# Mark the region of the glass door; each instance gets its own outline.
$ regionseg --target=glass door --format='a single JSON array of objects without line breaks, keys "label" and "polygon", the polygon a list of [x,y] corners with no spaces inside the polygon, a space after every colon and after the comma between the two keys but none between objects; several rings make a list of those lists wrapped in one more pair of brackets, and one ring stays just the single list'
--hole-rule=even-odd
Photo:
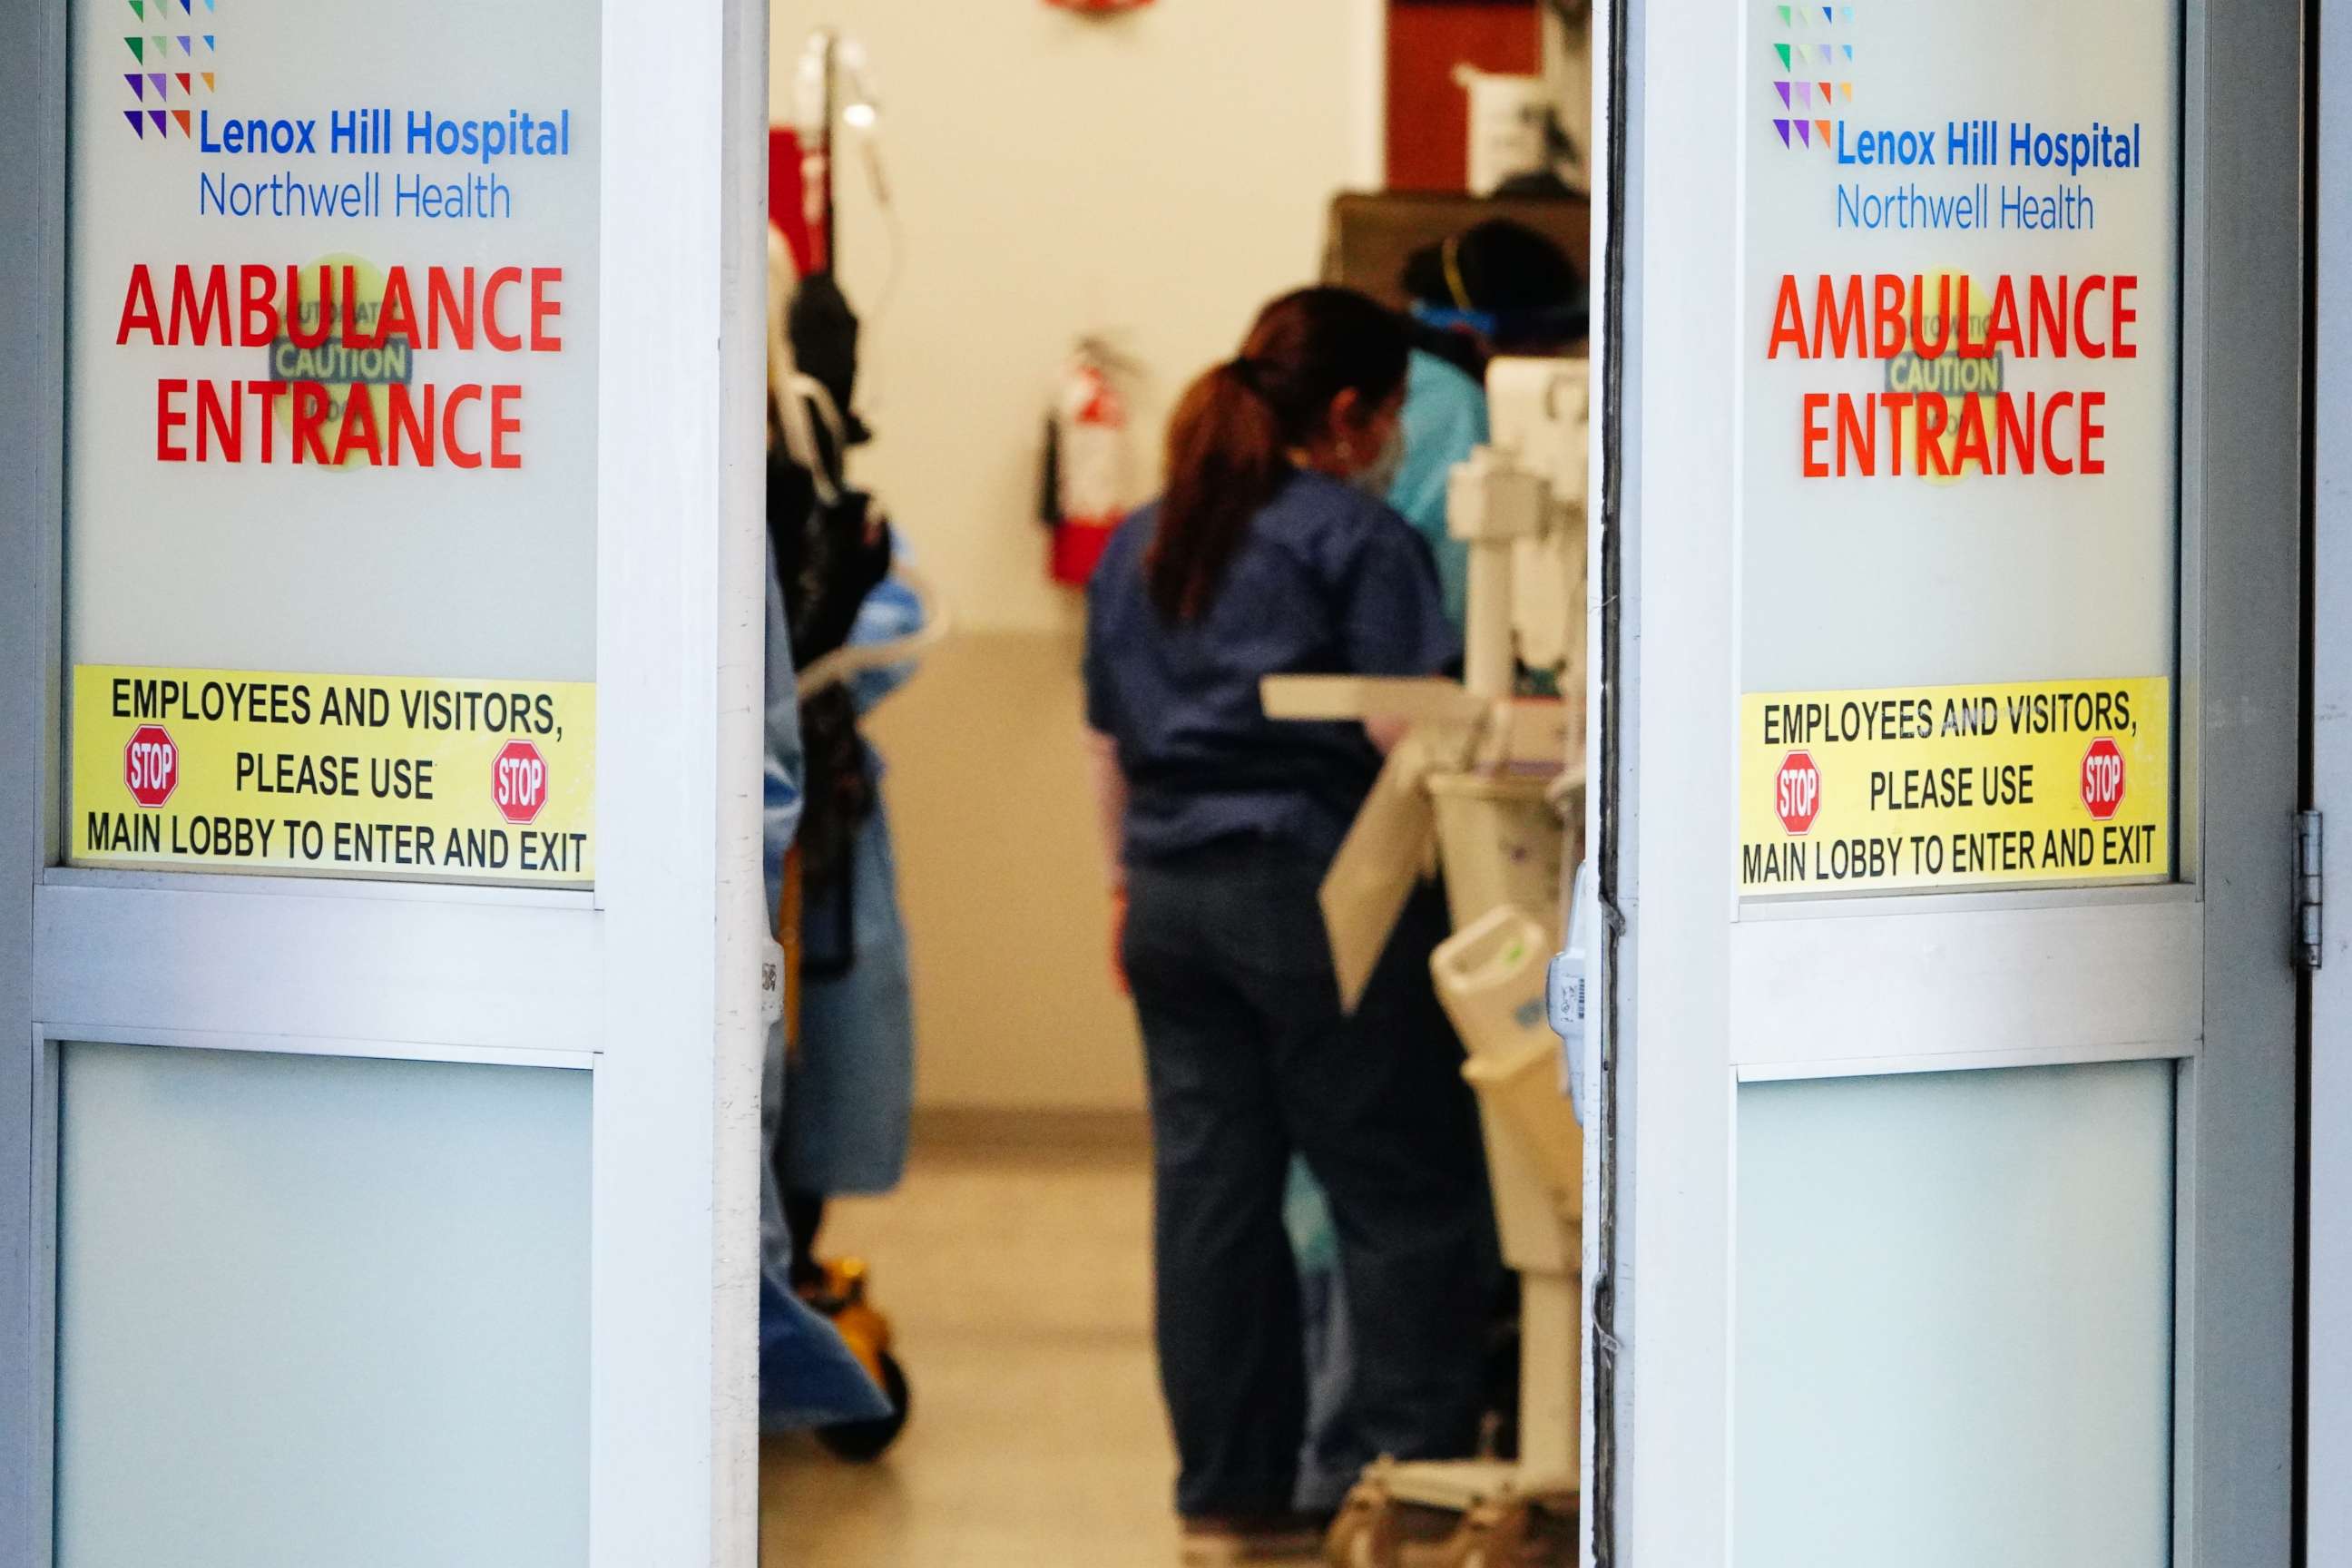
[{"label": "glass door", "polygon": [[636,1563],[750,1558],[759,1057],[758,725],[765,14],[741,3],[374,6],[346,0],[44,0],[6,68],[10,268],[0,278],[11,479],[0,506],[0,1563]]},{"label": "glass door", "polygon": [[1594,1210],[1614,1214],[1597,1262],[1591,1539],[1596,1561],[1833,1564],[2284,1562],[2290,1429],[2294,989],[2285,924],[2294,764],[2296,211],[2295,106],[2209,90],[2219,80],[2295,79],[2294,11],[2120,0],[2089,8],[1742,5],[1731,27],[1685,5],[1630,3],[1611,17],[1614,277],[1601,353],[1617,363],[1603,487],[1619,497],[1603,548],[1602,884],[1612,908]]}]

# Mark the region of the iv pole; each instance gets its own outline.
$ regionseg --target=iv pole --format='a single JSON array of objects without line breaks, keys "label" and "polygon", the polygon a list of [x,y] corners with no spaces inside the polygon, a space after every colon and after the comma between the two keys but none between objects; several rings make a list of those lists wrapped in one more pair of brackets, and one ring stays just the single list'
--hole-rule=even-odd
[{"label": "iv pole", "polygon": [[832,27],[819,27],[811,33],[799,64],[795,98],[795,129],[802,153],[803,216],[814,233],[822,236],[822,270],[840,275],[835,177],[834,129],[839,108],[837,54],[840,36]]}]

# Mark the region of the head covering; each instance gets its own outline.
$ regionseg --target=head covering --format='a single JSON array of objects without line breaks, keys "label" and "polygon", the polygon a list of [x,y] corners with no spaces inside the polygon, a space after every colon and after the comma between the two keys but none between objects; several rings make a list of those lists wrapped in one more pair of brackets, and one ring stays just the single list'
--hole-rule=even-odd
[{"label": "head covering", "polygon": [[1549,237],[1526,225],[1496,216],[1414,251],[1404,266],[1402,281],[1422,320],[1471,325],[1498,345],[1538,340],[1558,340],[1583,335],[1586,311],[1586,284],[1564,251]]}]

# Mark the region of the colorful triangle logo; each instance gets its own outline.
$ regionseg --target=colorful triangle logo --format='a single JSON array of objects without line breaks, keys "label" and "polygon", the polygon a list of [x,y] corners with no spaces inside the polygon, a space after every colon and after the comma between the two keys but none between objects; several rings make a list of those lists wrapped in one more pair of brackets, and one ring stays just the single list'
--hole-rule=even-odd
[{"label": "colorful triangle logo", "polygon": [[147,110],[150,121],[160,132],[167,132],[167,117],[164,110],[158,109]]},{"label": "colorful triangle logo", "polygon": [[178,40],[184,55],[192,55],[193,51],[191,36],[185,35],[178,36]]},{"label": "colorful triangle logo", "polygon": [[1832,59],[1832,47],[1825,44],[1819,47],[1820,57],[1823,63],[1827,63]]},{"label": "colorful triangle logo", "polygon": [[1784,108],[1790,107],[1791,84],[1786,80],[1778,80],[1774,84],[1783,103]]},{"label": "colorful triangle logo", "polygon": [[167,97],[166,78],[163,73],[148,73],[148,79],[157,92],[159,102]]},{"label": "colorful triangle logo", "polygon": [[[215,35],[204,35],[203,37],[207,47],[208,52],[214,51],[215,47]],[[1849,57],[1851,52],[1849,47]]]},{"label": "colorful triangle logo", "polygon": [[[136,59],[143,64],[144,55],[144,38],[137,37],[126,37],[124,40]],[[1784,48],[1783,53],[1784,68],[1786,63],[1786,52]]]},{"label": "colorful triangle logo", "polygon": [[[1833,6],[1824,5],[1822,8],[1825,21],[1834,21]],[[183,0],[184,5],[186,0]]]},{"label": "colorful triangle logo", "polygon": [[184,137],[190,135],[191,112],[186,110],[173,110],[173,117],[176,121]]},{"label": "colorful triangle logo", "polygon": [[215,73],[211,71],[198,73],[205,83],[208,92],[216,91],[215,78]]},{"label": "colorful triangle logo", "polygon": [[184,72],[174,73],[184,97],[192,96],[191,73]]},{"label": "colorful triangle logo", "polygon": [[1799,103],[1810,106],[1811,101],[1811,83],[1801,80],[1792,84]]},{"label": "colorful triangle logo", "polygon": [[180,0],[183,6],[184,14],[191,13],[191,0]]},{"label": "colorful triangle logo", "polygon": [[123,111],[137,134],[143,140],[144,129],[144,121],[142,112],[136,110]]},{"label": "colorful triangle logo", "polygon": [[1790,7],[1787,5],[1779,5],[1777,9],[1780,22],[1784,27],[1790,24]]},{"label": "colorful triangle logo", "polygon": [[1841,81],[1839,85],[1843,101],[1853,102],[1853,85],[1851,81]]},{"label": "colorful triangle logo", "polygon": [[[1772,122],[1775,126],[1785,147],[1791,146],[1790,129],[1790,121],[1783,118],[1775,118]],[[135,125],[137,120],[137,116],[134,111],[131,116]]]},{"label": "colorful triangle logo", "polygon": [[[1784,70],[1790,68],[1791,62],[1791,47],[1785,43],[1773,46]],[[139,46],[139,40],[131,38],[131,42],[136,54]]]},{"label": "colorful triangle logo", "polygon": [[[144,85],[144,76],[140,73],[125,73],[124,79],[132,89],[136,99],[143,101]],[[1785,97],[1785,87],[1783,90]]]},{"label": "colorful triangle logo", "polygon": [[1826,119],[1816,120],[1814,123],[1822,142],[1826,148],[1832,142],[1832,121]]},{"label": "colorful triangle logo", "polygon": [[1810,132],[1808,121],[1799,120],[1793,122],[1801,143],[1810,146]]},{"label": "colorful triangle logo", "polygon": [[144,21],[144,0],[129,0],[129,4],[135,16]]},{"label": "colorful triangle logo", "polygon": [[1822,100],[1825,105],[1832,101],[1832,83],[1828,81],[1822,81],[1817,84]]}]

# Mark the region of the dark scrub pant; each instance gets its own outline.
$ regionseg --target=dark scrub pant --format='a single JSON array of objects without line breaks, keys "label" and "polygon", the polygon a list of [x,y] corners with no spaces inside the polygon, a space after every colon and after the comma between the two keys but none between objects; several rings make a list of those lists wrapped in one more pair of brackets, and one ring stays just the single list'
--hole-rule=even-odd
[{"label": "dark scrub pant", "polygon": [[1162,1383],[1181,1458],[1176,1505],[1187,1516],[1281,1512],[1292,1505],[1306,1403],[1298,1283],[1282,1213],[1287,1159],[1297,1149],[1325,1188],[1333,1212],[1356,1371],[1335,1425],[1354,1442],[1356,1460],[1465,1457],[1475,1448],[1488,1318],[1499,1267],[1475,1106],[1460,1073],[1461,1048],[1437,1005],[1426,964],[1446,928],[1442,898],[1431,887],[1412,900],[1354,1018],[1343,1017],[1317,895],[1322,864],[1274,846],[1224,846],[1132,868],[1123,955],[1144,1038],[1154,1140],[1157,1338]]}]

